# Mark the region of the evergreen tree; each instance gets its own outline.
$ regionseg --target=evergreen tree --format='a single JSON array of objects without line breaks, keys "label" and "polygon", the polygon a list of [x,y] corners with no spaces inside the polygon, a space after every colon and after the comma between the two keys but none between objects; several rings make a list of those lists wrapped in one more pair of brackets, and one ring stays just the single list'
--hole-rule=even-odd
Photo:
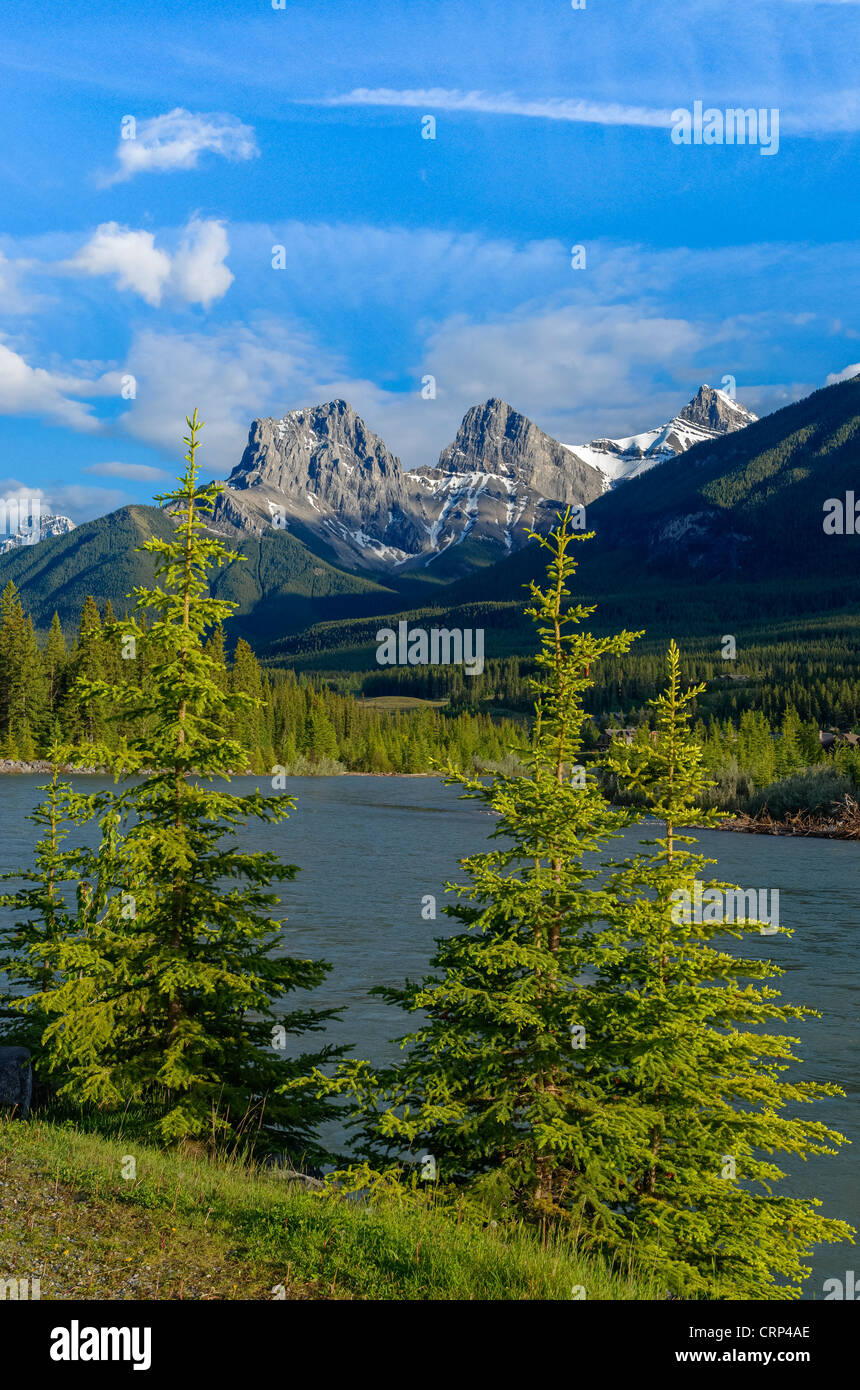
[{"label": "evergreen tree", "polygon": [[156,587],[135,589],[136,613],[118,627],[149,655],[147,686],[80,679],[80,694],[91,705],[100,702],[137,732],[121,755],[99,750],[124,785],[105,796],[98,809],[102,837],[74,930],[43,948],[52,983],[31,1000],[52,1017],[43,1037],[52,1065],[65,1079],[60,1094],[109,1109],[138,1104],[161,1141],[244,1139],[286,1148],[295,1156],[320,1154],[314,1129],[328,1109],[310,1073],[343,1049],[325,1048],[286,1060],[286,1038],[322,1028],[334,1012],[282,1007],[283,995],[320,984],[329,966],[282,954],[282,925],[268,915],[279,899],[267,886],[291,879],[297,870],[268,852],[239,850],[233,836],[246,822],[278,823],[286,817],[294,802],[282,796],[234,795],[215,784],[243,761],[243,748],[225,732],[253,702],[245,693],[223,691],[216,662],[204,646],[204,634],[226,618],[234,605],[211,598],[207,572],[238,557],[206,530],[218,485],[198,486],[196,457],[201,425],[196,414],[189,421],[187,467],[176,490],[157,500],[172,510],[177,534],[172,540],[150,539],[143,548],[156,556]]},{"label": "evergreen tree", "polygon": [[53,616],[44,653],[45,674],[47,685],[47,700],[49,713],[52,719],[56,716],[59,708],[64,673],[68,658],[66,642],[57,611]]},{"label": "evergreen tree", "polygon": [[[262,677],[259,665],[249,644],[240,638],[236,645],[230,678],[231,688],[236,692],[243,692],[248,698],[239,711],[234,726],[234,734],[247,754],[244,760],[236,769],[243,770],[251,763],[260,761],[255,755],[259,753],[265,738]],[[213,652],[213,658],[217,658],[217,644]],[[254,769],[263,770],[261,766]]]},{"label": "evergreen tree", "polygon": [[0,906],[11,910],[0,919],[0,977],[4,982],[4,993],[0,1003],[0,1042],[29,1047],[38,1076],[41,1070],[41,1037],[50,1019],[43,1009],[33,1006],[33,997],[50,987],[53,976],[50,961],[53,943],[75,933],[75,913],[68,907],[68,894],[61,885],[77,882],[87,852],[62,848],[72,824],[84,822],[91,812],[91,801],[60,780],[60,763],[71,751],[55,745],[51,748],[52,766],[51,782],[39,788],[46,795],[28,819],[40,827],[33,867],[5,872],[1,879],[20,883],[14,891],[0,895]]},{"label": "evergreen tree", "polygon": [[210,635],[205,644],[205,648],[213,663],[213,677],[223,691],[227,691],[229,684],[229,678],[227,670],[224,632],[223,625],[219,622],[214,626]]},{"label": "evergreen tree", "polygon": [[702,810],[702,751],[689,732],[690,708],[704,685],[681,690],[678,648],[669,648],[667,689],[655,699],[657,743],[613,746],[609,760],[619,778],[644,792],[649,813],[663,823],[663,833],[612,873],[607,882],[617,946],[601,963],[586,1003],[587,1064],[595,1073],[611,1067],[619,1108],[626,1111],[624,1128],[615,1130],[607,1155],[620,1179],[613,1248],[635,1248],[639,1261],[663,1274],[671,1290],[686,1298],[791,1298],[809,1269],[803,1265],[816,1242],[847,1239],[850,1228],[815,1213],[821,1202],[787,1197],[773,1190],[785,1175],[769,1155],[833,1153],[843,1137],[819,1123],[786,1117],[784,1109],[843,1092],[836,1086],[780,1080],[780,1075],[795,1058],[792,1037],[766,1032],[767,1025],[814,1016],[810,1008],[782,1003],[779,992],[762,983],[785,972],[767,958],[743,958],[729,943],[765,929],[776,940],[791,934],[753,917],[738,920],[738,887],[697,877],[710,861],[686,848],[697,841],[686,829],[717,824],[720,813]]},{"label": "evergreen tree", "polygon": [[104,742],[107,729],[107,713],[103,701],[94,695],[84,696],[84,683],[93,683],[102,680],[105,674],[104,647],[102,622],[97,603],[92,595],[88,595],[82,609],[77,642],[72,658],[72,687],[70,694],[73,713],[71,724],[72,737],[76,741],[97,744]]},{"label": "evergreen tree", "polygon": [[18,591],[13,582],[9,581],[0,600],[0,718],[3,724],[8,747],[24,758],[31,758],[35,753],[34,736],[39,734],[47,714],[47,689],[42,659],[35,636],[31,618],[24,613]]},{"label": "evergreen tree", "polygon": [[315,764],[325,760],[336,760],[338,756],[338,743],[334,728],[322,703],[315,699],[307,718],[306,735],[307,756]]},{"label": "evergreen tree", "polygon": [[599,638],[578,629],[595,609],[567,601],[574,568],[572,542],[588,538],[572,529],[568,514],[550,538],[535,537],[550,554],[547,588],[532,583],[529,613],[537,625],[540,648],[532,688],[536,698],[533,746],[520,751],[525,775],[495,774],[489,782],[452,771],[449,776],[498,818],[493,835],[501,846],[461,861],[471,882],[454,890],[461,901],[444,910],[466,929],[437,942],[429,979],[375,992],[407,1012],[423,1011],[423,1021],[401,1042],[408,1048],[404,1062],[375,1074],[364,1062],[346,1063],[334,1085],[354,1096],[359,1153],[378,1165],[396,1161],[405,1148],[430,1150],[442,1181],[465,1185],[495,1207],[534,1218],[597,1219],[615,1179],[601,1168],[602,1126],[612,1121],[610,1078],[585,1071],[580,1030],[584,1015],[585,981],[602,961],[602,922],[614,906],[588,859],[631,823],[632,813],[611,808],[595,780],[584,775],[580,762],[584,694],[595,680],[591,670],[606,654],[626,652],[635,633]]}]

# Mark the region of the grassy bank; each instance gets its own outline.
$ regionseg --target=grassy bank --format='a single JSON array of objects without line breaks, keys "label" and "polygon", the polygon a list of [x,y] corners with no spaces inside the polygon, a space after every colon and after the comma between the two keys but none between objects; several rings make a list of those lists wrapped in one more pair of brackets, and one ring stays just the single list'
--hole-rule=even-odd
[{"label": "grassy bank", "polygon": [[[536,1235],[477,1228],[446,1214],[392,1202],[370,1206],[331,1195],[316,1195],[268,1174],[223,1161],[184,1157],[34,1118],[30,1122],[0,1121],[0,1279],[40,1278],[42,1299],[229,1299],[520,1300],[570,1300],[579,1285],[589,1300],[635,1300],[661,1296],[644,1278],[611,1271],[567,1245],[541,1243]],[[129,1155],[135,1159],[135,1178],[121,1176]]]}]

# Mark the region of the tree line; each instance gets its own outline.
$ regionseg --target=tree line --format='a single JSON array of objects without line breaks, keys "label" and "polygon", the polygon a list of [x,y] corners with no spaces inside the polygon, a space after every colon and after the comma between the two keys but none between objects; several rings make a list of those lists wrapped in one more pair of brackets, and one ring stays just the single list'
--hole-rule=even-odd
[{"label": "tree line", "polygon": [[[802,659],[794,643],[753,649],[726,674],[727,661],[695,650],[683,658],[684,677],[703,686],[690,708],[695,734],[703,749],[703,765],[714,783],[708,794],[709,802],[728,810],[754,810],[772,787],[771,810],[783,800],[782,782],[792,782],[791,810],[818,810],[823,789],[833,791],[832,799],[860,788],[860,750],[843,742],[826,752],[819,732],[833,728],[846,732],[860,726],[860,662],[857,645],[829,640]],[[419,694],[427,698],[449,698],[452,708],[464,712],[491,710],[526,716],[535,667],[533,658],[512,657],[490,660],[481,675],[469,680],[457,672],[408,668],[353,679],[350,688],[375,693]],[[591,758],[615,728],[632,727],[641,743],[656,726],[652,700],[660,690],[662,657],[648,653],[629,653],[625,660],[609,652],[601,662],[594,685],[584,695],[583,750]]]},{"label": "tree line", "polygon": [[[817,634],[810,639],[774,643],[761,641],[740,647],[736,661],[724,661],[715,650],[706,650],[698,639],[688,642],[682,655],[683,679],[707,684],[692,712],[707,725],[714,720],[730,720],[736,727],[745,711],[759,711],[776,731],[787,711],[793,710],[803,722],[819,727],[860,728],[860,645],[857,622],[851,622],[844,633]],[[408,695],[448,701],[454,710],[503,709],[530,714],[532,706],[530,682],[535,669],[533,656],[515,655],[504,658],[488,658],[483,673],[469,678],[456,668],[404,667],[358,674],[340,680],[343,687],[369,695]],[[585,697],[586,711],[598,725],[636,722],[651,715],[649,703],[662,686],[664,654],[658,651],[633,653],[623,662],[609,654],[601,664],[598,681]]]},{"label": "tree line", "polygon": [[[452,762],[463,769],[498,764],[512,739],[512,727],[484,712],[445,712],[431,708],[387,713],[312,679],[298,678],[292,671],[263,671],[249,644],[240,638],[228,655],[223,628],[219,622],[203,638],[223,691],[252,697],[232,715],[228,731],[243,751],[237,770],[267,773],[277,765],[290,773],[318,772],[417,773],[429,771],[434,763]],[[85,599],[74,643],[67,642],[57,614],[41,647],[15,584],[10,580],[0,597],[0,757],[27,762],[44,756],[54,740],[75,744],[91,765],[87,749],[99,744],[115,750],[146,728],[147,713],[115,719],[113,703],[101,697],[81,698],[81,680],[147,688],[152,680],[150,645],[144,640],[124,643],[111,601],[100,610],[93,596]]]}]

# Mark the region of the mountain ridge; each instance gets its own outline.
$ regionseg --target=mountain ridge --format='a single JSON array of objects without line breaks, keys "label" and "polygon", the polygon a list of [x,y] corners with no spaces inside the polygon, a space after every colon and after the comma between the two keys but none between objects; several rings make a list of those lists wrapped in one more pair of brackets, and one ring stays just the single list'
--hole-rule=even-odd
[{"label": "mountain ridge", "polygon": [[[860,579],[860,538],[826,534],[822,526],[826,501],[853,490],[860,431],[860,379],[826,387],[746,427],[706,440],[587,503],[586,527],[597,535],[578,555],[577,589],[606,603],[611,596],[624,595],[624,623],[641,626],[636,612],[672,611],[654,597],[668,584],[680,603],[689,605],[698,586],[712,610],[731,585],[769,588],[769,611],[790,615],[804,585],[816,586],[828,611],[852,601]],[[239,602],[239,614],[231,626],[262,649],[322,623],[333,625],[416,610],[444,613],[492,604],[496,623],[503,623],[499,605],[522,606],[523,584],[541,574],[543,555],[529,544],[509,551],[467,537],[439,555],[481,553],[484,568],[445,572],[437,562],[382,570],[339,563],[334,529],[307,527],[302,517],[292,516],[289,530],[274,527],[265,494],[257,532],[240,533],[222,516],[223,531],[247,559],[227,567],[212,582],[219,595]],[[170,517],[157,507],[134,506],[78,527],[74,532],[0,555],[0,585],[13,578],[40,629],[47,627],[56,606],[67,630],[74,628],[86,592],[122,611],[133,585],[152,581],[134,551],[150,535],[170,535]],[[516,471],[516,442],[529,423],[498,401],[486,417],[512,419],[510,440],[496,440],[499,452],[490,457],[506,497]],[[357,437],[351,421],[346,432],[368,454],[370,472],[376,469],[399,489],[406,472],[375,436]],[[521,640],[514,611],[504,618],[511,644]],[[342,453],[334,484],[350,476]],[[456,477],[461,457],[450,451],[446,457]],[[226,507],[241,493],[236,489],[226,493]]]},{"label": "mountain ridge", "polygon": [[603,440],[579,447],[564,445],[496,396],[467,410],[452,443],[442,449],[437,467],[409,471],[346,401],[340,399],[253,421],[244,455],[227,480],[213,517],[213,528],[228,534],[262,534],[271,526],[300,534],[305,543],[326,544],[338,565],[370,571],[410,571],[433,566],[442,578],[455,578],[522,547],[530,530],[545,534],[553,526],[559,506],[586,506],[621,478],[657,465],[703,439],[741,428],[756,417],[722,393],[704,385],[668,425],[622,441]]},{"label": "mountain ridge", "polygon": [[615,439],[603,438],[593,440],[587,445],[569,445],[570,450],[606,473],[611,486],[641,475],[652,467],[684,453],[698,443],[734,432],[756,422],[758,418],[728,394],[704,383],[696,394],[668,423],[632,436]]}]

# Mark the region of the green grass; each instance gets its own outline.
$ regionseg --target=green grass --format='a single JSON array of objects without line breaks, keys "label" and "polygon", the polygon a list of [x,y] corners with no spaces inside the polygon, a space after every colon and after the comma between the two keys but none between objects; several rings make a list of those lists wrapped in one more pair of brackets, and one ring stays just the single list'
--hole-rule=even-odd
[{"label": "green grass", "polygon": [[[0,1206],[5,1214],[0,1236],[0,1278],[41,1278],[41,1299],[270,1299],[278,1287],[290,1299],[453,1300],[570,1300],[580,1285],[587,1300],[637,1300],[662,1296],[648,1280],[628,1271],[612,1270],[559,1241],[543,1242],[530,1232],[483,1228],[432,1209],[390,1199],[371,1205],[330,1194],[319,1195],[237,1163],[156,1151],[136,1143],[34,1118],[28,1122],[0,1121]],[[135,1178],[121,1176],[129,1156],[135,1159]]]},{"label": "green grass", "polygon": [[436,700],[410,696],[387,695],[366,698],[362,700],[362,704],[379,710],[383,712],[404,711],[428,708],[433,709],[445,708],[449,703],[447,699]]}]

